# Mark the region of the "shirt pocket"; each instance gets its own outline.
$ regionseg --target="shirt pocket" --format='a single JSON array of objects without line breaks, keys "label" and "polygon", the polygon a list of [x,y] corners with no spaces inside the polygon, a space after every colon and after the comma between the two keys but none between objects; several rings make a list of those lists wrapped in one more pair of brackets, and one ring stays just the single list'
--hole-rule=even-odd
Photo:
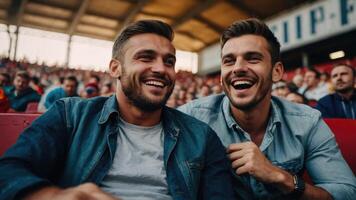
[{"label": "shirt pocket", "polygon": [[188,184],[191,190],[192,189],[196,194],[198,191],[198,187],[200,183],[201,174],[203,169],[204,169],[204,164],[203,160],[199,159],[193,159],[195,160],[185,161],[185,163],[189,172],[189,184]]}]

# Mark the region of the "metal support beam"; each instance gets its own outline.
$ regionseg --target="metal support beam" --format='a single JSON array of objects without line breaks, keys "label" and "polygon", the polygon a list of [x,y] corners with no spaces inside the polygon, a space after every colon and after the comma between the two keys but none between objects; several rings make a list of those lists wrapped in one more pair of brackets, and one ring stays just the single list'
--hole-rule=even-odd
[{"label": "metal support beam", "polygon": [[184,14],[181,18],[177,19],[172,25],[173,28],[177,28],[178,26],[182,24],[188,20],[193,18],[197,16],[202,12],[212,6],[215,2],[214,0],[206,0],[194,9],[189,12]]},{"label": "metal support beam", "polygon": [[10,26],[11,25],[7,24],[7,31],[9,39],[9,43],[8,54],[8,58],[11,58],[12,48],[12,38],[10,30]]},{"label": "metal support beam", "polygon": [[184,35],[190,38],[190,39],[197,40],[200,42],[202,42],[205,46],[206,44],[207,43],[202,40],[198,38],[189,32],[183,31],[178,31],[176,32],[182,35]]},{"label": "metal support beam", "polygon": [[74,17],[70,26],[67,32],[69,35],[73,35],[74,32],[77,25],[79,24],[80,20],[80,19],[85,12],[86,8],[87,9],[89,2],[89,0],[83,0],[77,12],[76,13],[75,17]]},{"label": "metal support beam", "polygon": [[69,67],[69,63],[71,51],[72,35],[69,35],[68,43],[67,44],[66,57],[65,64],[65,68],[68,68]]},{"label": "metal support beam", "polygon": [[15,45],[13,60],[16,60],[17,54],[18,40],[19,30],[19,26],[16,26],[15,37],[15,43],[14,47]]},{"label": "metal support beam", "polygon": [[241,2],[243,1],[237,0],[229,0],[230,4],[234,6],[235,8],[244,12],[249,15],[245,17],[251,17],[264,18],[267,16],[262,16],[261,13],[257,13],[256,10],[249,8],[243,3]]},{"label": "metal support beam", "polygon": [[221,27],[215,24],[200,16],[198,16],[194,18],[196,18],[196,19],[205,24],[209,26],[208,27],[212,29],[216,32],[220,34],[221,33],[222,33],[224,29]]},{"label": "metal support beam", "polygon": [[147,3],[149,3],[150,0],[141,0],[143,1],[138,1],[137,5],[127,14],[125,19],[121,26],[120,27],[118,31],[118,32],[122,31],[120,30],[125,27],[132,22],[134,18],[142,9]]},{"label": "metal support beam", "polygon": [[12,3],[11,4],[9,8],[8,7],[7,16],[9,24],[20,25],[24,11],[26,3],[29,1],[27,0],[14,0],[10,2]]}]

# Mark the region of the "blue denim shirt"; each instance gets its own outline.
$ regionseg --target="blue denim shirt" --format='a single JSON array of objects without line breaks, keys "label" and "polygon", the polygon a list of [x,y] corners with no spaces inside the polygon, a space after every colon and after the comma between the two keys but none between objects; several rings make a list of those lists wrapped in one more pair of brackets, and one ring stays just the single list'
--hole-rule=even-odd
[{"label": "blue denim shirt", "polygon": [[[295,104],[272,96],[270,117],[264,138],[259,148],[270,161],[273,164],[293,174],[303,174],[304,169],[306,169],[315,185],[324,189],[330,193],[334,199],[355,199],[356,195],[356,180],[354,175],[342,156],[340,151],[337,145],[333,134],[324,121],[320,118],[320,112],[307,106],[299,104]],[[207,97],[193,101],[178,109],[197,118],[209,124],[215,131],[225,146],[235,143],[251,141],[249,134],[242,129],[236,122],[232,116],[229,105],[229,100],[224,94]],[[235,188],[243,199],[273,199],[281,196],[281,193],[271,185],[265,184],[248,175],[239,176],[235,174]]]},{"label": "blue denim shirt", "polygon": [[[64,188],[74,186],[86,182],[93,182],[99,185],[111,166],[116,151],[119,114],[117,101],[115,96],[108,97],[100,97],[84,100],[77,98],[65,98],[58,101],[45,113],[33,122],[33,124],[22,133],[15,145],[10,148],[0,160],[0,199],[15,199],[17,195],[36,187],[44,185],[56,185]],[[166,168],[168,188],[170,195],[175,199],[233,199],[233,190],[231,182],[230,165],[225,153],[225,149],[212,129],[204,123],[176,110],[165,107],[162,114],[162,120],[165,134],[164,145],[164,164]]]}]

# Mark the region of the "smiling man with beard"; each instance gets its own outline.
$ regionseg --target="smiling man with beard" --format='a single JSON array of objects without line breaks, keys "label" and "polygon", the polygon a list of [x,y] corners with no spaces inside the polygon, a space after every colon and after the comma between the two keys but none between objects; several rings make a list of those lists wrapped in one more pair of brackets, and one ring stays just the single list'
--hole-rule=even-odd
[{"label": "smiling man with beard", "polygon": [[49,199],[53,200],[70,199],[111,200],[115,198],[149,200],[192,199],[234,199],[229,164],[224,148],[214,131],[206,124],[176,110],[164,106],[173,90],[175,81],[175,49],[172,44],[173,32],[170,26],[162,22],[153,20],[146,20],[136,22],[124,29],[115,42],[110,67],[110,75],[118,80],[116,94],[110,97],[97,97],[85,100],[77,98],[66,98],[58,101],[22,133],[16,144],[7,151],[0,161],[0,199]]},{"label": "smiling man with beard", "polygon": [[[356,181],[355,177],[343,158],[332,133],[321,117],[320,112],[305,105],[295,104],[271,95],[272,84],[280,80],[283,74],[283,65],[280,59],[280,44],[269,28],[264,23],[257,19],[249,19],[235,22],[222,33],[221,40],[221,81],[225,94],[211,96],[193,101],[179,108],[181,110],[207,123],[215,130],[222,142],[226,146],[234,171],[234,187],[242,199],[353,199],[356,194]],[[314,184],[305,183],[301,177],[306,168]]]},{"label": "smiling man with beard", "polygon": [[333,67],[331,74],[331,81],[333,86],[335,90],[335,93],[326,96],[320,99],[315,107],[322,113],[322,117],[329,118],[343,118],[356,119],[356,91],[354,87],[356,77],[355,69],[350,65],[342,64],[338,64]]}]

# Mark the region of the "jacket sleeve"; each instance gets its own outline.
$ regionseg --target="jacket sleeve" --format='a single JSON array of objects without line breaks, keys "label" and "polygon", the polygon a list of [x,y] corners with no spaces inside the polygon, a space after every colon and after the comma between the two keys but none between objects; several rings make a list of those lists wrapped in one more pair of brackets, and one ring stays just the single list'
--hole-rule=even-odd
[{"label": "jacket sleeve", "polygon": [[215,132],[209,127],[209,134],[207,142],[206,156],[204,172],[201,179],[200,190],[202,192],[199,199],[215,199],[222,199],[226,200],[235,199],[232,183],[231,165],[226,155],[226,151]]},{"label": "jacket sleeve", "polygon": [[37,119],[22,133],[17,141],[0,159],[0,200],[4,199],[8,200],[17,198],[20,193],[39,186],[52,184],[60,174],[58,172],[64,162],[66,147],[68,144],[68,134],[65,121],[64,102],[58,100],[53,107]]},{"label": "jacket sleeve", "polygon": [[305,163],[306,168],[315,186],[323,188],[330,193],[335,200],[339,200],[354,199],[356,195],[356,179],[353,173],[342,156],[335,139],[334,135],[324,121],[320,118],[319,118],[307,139],[307,144]]}]

